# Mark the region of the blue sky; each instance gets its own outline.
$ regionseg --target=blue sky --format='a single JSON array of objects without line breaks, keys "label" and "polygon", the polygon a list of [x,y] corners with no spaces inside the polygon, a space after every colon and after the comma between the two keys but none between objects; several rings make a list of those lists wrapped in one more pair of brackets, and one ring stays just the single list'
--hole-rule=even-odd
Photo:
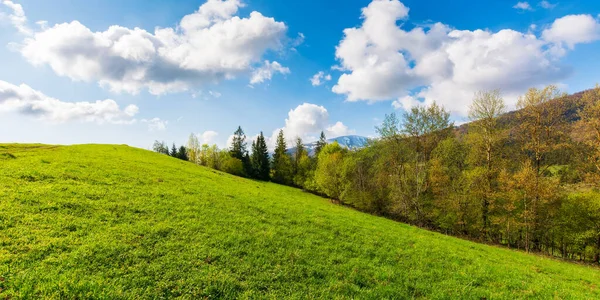
[{"label": "blue sky", "polygon": [[[155,139],[182,144],[192,132],[206,142],[225,146],[228,138],[239,124],[251,138],[262,130],[269,138],[282,127],[290,139],[299,136],[310,142],[323,130],[330,137],[349,134],[373,136],[375,127],[387,112],[401,112],[411,106],[435,101],[450,109],[456,122],[464,121],[472,94],[478,90],[501,88],[510,107],[527,87],[556,84],[569,93],[589,88],[599,81],[600,54],[600,1],[400,1],[394,0],[296,1],[246,0],[175,1],[107,0],[86,1],[2,0],[0,8],[0,142],[36,142],[60,144],[87,143],[117,143],[149,148]],[[318,85],[309,80],[319,72],[323,72]]]}]

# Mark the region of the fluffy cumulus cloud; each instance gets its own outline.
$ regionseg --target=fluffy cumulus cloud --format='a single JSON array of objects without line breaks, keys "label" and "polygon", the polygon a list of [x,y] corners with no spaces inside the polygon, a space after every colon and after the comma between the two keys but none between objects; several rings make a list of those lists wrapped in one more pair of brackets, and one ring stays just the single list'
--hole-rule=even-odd
[{"label": "fluffy cumulus cloud", "polygon": [[272,136],[268,138],[267,144],[272,148],[274,148],[277,135],[280,129],[283,129],[285,135],[288,143],[293,143],[298,136],[306,142],[311,142],[317,140],[321,131],[325,133],[328,138],[346,135],[355,133],[340,121],[330,124],[329,113],[325,107],[319,105],[308,103],[304,103],[289,111],[288,116],[285,120],[285,127],[274,130]]},{"label": "fluffy cumulus cloud", "polygon": [[597,40],[597,20],[588,15],[578,16],[569,16],[559,19],[539,37],[532,33],[506,29],[495,32],[487,30],[458,30],[441,23],[415,26],[407,31],[402,26],[408,21],[409,9],[398,0],[374,0],[362,10],[362,26],[344,29],[344,37],[335,49],[339,65],[335,68],[343,72],[332,90],[336,93],[346,95],[348,101],[366,101],[395,100],[392,105],[397,108],[406,108],[422,103],[438,102],[459,115],[465,115],[475,91],[501,88],[509,105],[514,105],[518,96],[529,87],[558,82],[570,74],[570,68],[559,63],[567,48],[579,43]]},{"label": "fluffy cumulus cloud", "polygon": [[320,71],[314,75],[310,78],[310,83],[311,81],[312,86],[319,86],[325,82],[326,81],[330,81],[332,78],[330,74],[326,74],[322,71]]},{"label": "fluffy cumulus cloud", "polygon": [[[138,93],[141,89],[146,89],[153,94],[160,94],[187,90],[193,86],[200,86],[243,75],[249,75],[260,63],[264,54],[270,50],[280,50],[285,44],[286,25],[256,11],[251,12],[247,17],[236,16],[238,9],[244,5],[238,0],[208,0],[197,11],[182,18],[176,28],[156,28],[153,33],[137,27],[133,29],[115,25],[103,31],[94,31],[77,21],[59,24],[50,27],[42,26],[40,30],[25,38],[19,46],[19,51],[30,62],[35,65],[48,65],[59,75],[68,77],[77,81],[94,81],[116,92]],[[259,83],[270,78],[274,72],[289,73],[289,70],[274,62],[260,68],[269,69],[251,77]],[[24,12],[19,24],[24,23],[25,17]]]},{"label": "fluffy cumulus cloud", "polygon": [[527,2],[519,2],[512,7],[514,8],[522,11],[533,10],[533,9],[529,3]]},{"label": "fluffy cumulus cloud", "polygon": [[273,75],[277,73],[284,74],[289,74],[290,72],[289,68],[283,66],[276,61],[270,62],[266,60],[263,65],[255,70],[252,74],[250,80],[250,84],[256,84],[271,80]]},{"label": "fluffy cumulus cloud", "polygon": [[595,18],[590,15],[581,14],[583,15],[569,15],[555,20],[550,27],[543,31],[542,36],[544,40],[560,45],[565,45],[571,49],[577,44],[582,43],[589,43],[600,39],[600,22]]},{"label": "fluffy cumulus cloud", "polygon": [[209,144],[209,145],[214,143],[214,139],[218,136],[218,133],[215,131],[210,130],[206,131],[202,132],[204,133],[197,135],[199,136],[199,140],[201,144]]},{"label": "fluffy cumulus cloud", "polygon": [[119,106],[114,100],[109,99],[92,102],[66,102],[47,96],[40,92],[24,84],[17,86],[4,81],[0,81],[0,111],[5,111],[14,112],[35,117],[49,122],[60,123],[70,121],[76,121],[119,124],[130,124],[135,122],[134,116],[138,113],[139,109],[134,105],[130,105],[122,109]]}]

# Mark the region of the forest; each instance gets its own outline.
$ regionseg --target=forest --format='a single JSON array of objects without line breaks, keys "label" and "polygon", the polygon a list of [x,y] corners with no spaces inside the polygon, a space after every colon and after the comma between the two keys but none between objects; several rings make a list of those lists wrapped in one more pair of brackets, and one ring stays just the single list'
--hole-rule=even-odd
[{"label": "forest", "polygon": [[[220,149],[215,145],[200,145],[195,134],[190,135],[187,145],[169,148],[164,142],[155,142],[154,151],[236,175],[293,186],[324,196],[359,210],[428,229],[473,240],[567,259],[600,264],[600,86],[582,93],[567,96],[555,86],[532,88],[519,98],[516,111],[508,112],[500,90],[482,91],[475,94],[469,110],[469,123],[456,127],[451,120],[449,111],[436,104],[414,107],[400,115],[391,112],[377,128],[378,138],[372,139],[367,147],[350,151],[335,143],[328,144],[322,132],[314,156],[309,156],[300,137],[289,145],[283,131],[279,131],[274,152],[270,154],[263,132],[249,146],[241,126],[234,133],[234,139],[229,149]],[[291,145],[296,148],[292,154],[288,152]]]}]

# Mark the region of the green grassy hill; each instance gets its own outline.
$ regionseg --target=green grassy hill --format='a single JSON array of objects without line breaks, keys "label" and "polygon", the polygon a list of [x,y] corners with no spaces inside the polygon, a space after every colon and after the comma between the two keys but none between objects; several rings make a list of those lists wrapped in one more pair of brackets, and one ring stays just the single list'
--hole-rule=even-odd
[{"label": "green grassy hill", "polygon": [[478,299],[551,298],[600,299],[600,270],[501,248],[483,245],[427,231],[332,204],[327,200],[289,187],[239,178],[155,153],[125,146],[100,145],[61,146],[0,144],[0,298],[158,298],[162,297],[211,298],[467,298]]}]

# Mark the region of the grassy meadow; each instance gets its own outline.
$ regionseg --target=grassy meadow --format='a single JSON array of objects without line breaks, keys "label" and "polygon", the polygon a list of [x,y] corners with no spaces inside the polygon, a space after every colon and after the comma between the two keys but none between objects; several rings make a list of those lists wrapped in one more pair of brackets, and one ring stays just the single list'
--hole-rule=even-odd
[{"label": "grassy meadow", "polygon": [[150,151],[119,145],[86,145],[68,146],[0,144],[0,298],[89,298],[108,299],[131,298],[278,298],[457,299],[504,299],[527,298],[552,299],[600,299],[600,269],[467,241],[424,230],[336,205],[327,200],[291,187],[240,178]]}]

